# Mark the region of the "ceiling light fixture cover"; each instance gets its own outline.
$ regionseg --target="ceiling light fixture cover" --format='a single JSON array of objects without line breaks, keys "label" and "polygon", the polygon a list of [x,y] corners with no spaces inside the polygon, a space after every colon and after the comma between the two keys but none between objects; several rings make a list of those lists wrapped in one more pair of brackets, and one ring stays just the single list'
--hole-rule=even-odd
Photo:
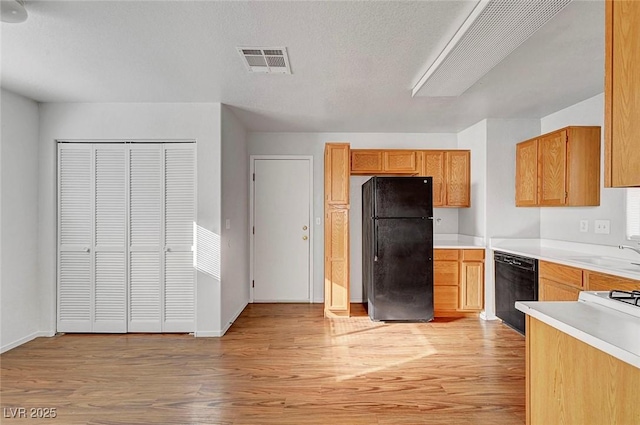
[{"label": "ceiling light fixture cover", "polygon": [[243,61],[249,72],[262,73],[287,74],[291,74],[291,71],[287,52],[285,47],[236,47],[239,53],[243,59]]},{"label": "ceiling light fixture cover", "polygon": [[571,0],[481,0],[442,52],[412,90],[412,96],[445,97],[460,96],[468,89],[571,2]]},{"label": "ceiling light fixture cover", "polygon": [[24,0],[0,0],[0,17],[2,22],[11,23],[20,23],[26,21],[28,14],[24,4]]}]

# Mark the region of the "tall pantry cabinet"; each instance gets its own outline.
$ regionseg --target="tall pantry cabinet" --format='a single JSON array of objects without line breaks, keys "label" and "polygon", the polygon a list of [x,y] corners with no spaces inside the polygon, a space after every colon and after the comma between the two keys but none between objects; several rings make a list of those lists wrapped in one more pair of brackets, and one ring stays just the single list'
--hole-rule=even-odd
[{"label": "tall pantry cabinet", "polygon": [[325,147],[325,289],[325,317],[348,317],[350,313],[349,278],[349,211],[350,145],[346,143],[327,143]]},{"label": "tall pantry cabinet", "polygon": [[109,143],[58,143],[58,307],[57,331],[62,332],[188,332],[195,330],[195,274],[193,260],[193,232],[195,216],[195,143],[141,143],[137,144]]}]

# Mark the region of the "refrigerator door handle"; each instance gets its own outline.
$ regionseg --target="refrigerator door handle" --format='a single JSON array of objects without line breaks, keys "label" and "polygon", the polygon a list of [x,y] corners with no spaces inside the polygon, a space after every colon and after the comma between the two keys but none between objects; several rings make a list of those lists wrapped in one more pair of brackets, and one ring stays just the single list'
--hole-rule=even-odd
[{"label": "refrigerator door handle", "polygon": [[374,239],[375,243],[374,256],[374,262],[378,262],[378,223],[376,218],[374,216]]}]

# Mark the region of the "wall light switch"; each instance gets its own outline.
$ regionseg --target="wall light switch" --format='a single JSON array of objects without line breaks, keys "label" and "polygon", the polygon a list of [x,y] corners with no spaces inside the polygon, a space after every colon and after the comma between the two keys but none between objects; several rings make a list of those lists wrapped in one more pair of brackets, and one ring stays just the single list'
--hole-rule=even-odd
[{"label": "wall light switch", "polygon": [[316,225],[321,225],[321,219],[320,217],[316,217],[315,222]]},{"label": "wall light switch", "polygon": [[598,234],[610,234],[610,220],[595,220],[595,233]]},{"label": "wall light switch", "polygon": [[580,220],[580,232],[588,232],[588,220]]},{"label": "wall light switch", "polygon": [[225,222],[225,228],[227,229],[231,229],[231,221],[230,219],[226,219]]}]

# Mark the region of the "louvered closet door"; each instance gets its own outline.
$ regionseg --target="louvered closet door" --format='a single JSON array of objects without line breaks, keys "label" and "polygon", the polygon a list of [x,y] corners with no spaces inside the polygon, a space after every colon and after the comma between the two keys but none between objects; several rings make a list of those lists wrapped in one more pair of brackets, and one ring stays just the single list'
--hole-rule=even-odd
[{"label": "louvered closet door", "polygon": [[57,331],[62,332],[92,332],[93,269],[92,263],[93,227],[93,177],[92,144],[58,144],[58,270]]},{"label": "louvered closet door", "polygon": [[94,291],[93,332],[107,332],[114,333],[127,332],[126,274],[126,222],[127,161],[125,146],[117,144],[94,144],[95,196],[94,210],[95,214],[94,231]]},{"label": "louvered closet door", "polygon": [[129,146],[130,165],[129,172],[129,321],[128,328],[129,332],[162,332],[162,307],[164,303],[163,284],[164,277],[162,260],[164,244],[163,237],[163,212],[164,208],[163,193],[164,189],[163,168],[163,150],[161,144],[142,144]]},{"label": "louvered closet door", "polygon": [[195,271],[193,265],[193,231],[195,216],[195,146],[191,144],[164,144],[165,203],[164,232],[165,236],[164,263],[164,297],[163,332],[191,332],[195,330]]}]

